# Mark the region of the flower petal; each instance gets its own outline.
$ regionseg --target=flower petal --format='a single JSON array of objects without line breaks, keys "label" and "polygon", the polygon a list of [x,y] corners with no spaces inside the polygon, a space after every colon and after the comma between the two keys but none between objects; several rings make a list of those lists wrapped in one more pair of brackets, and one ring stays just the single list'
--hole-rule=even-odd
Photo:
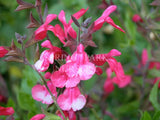
[{"label": "flower petal", "polygon": [[44,39],[47,35],[47,26],[46,25],[42,25],[35,31],[34,35],[35,33],[35,40],[40,40]]},{"label": "flower petal", "polygon": [[57,15],[55,14],[48,14],[46,18],[46,20],[44,24],[48,24],[47,25],[55,19],[56,19]]},{"label": "flower petal", "polygon": [[29,120],[41,120],[46,116],[43,114],[38,114],[34,116]]},{"label": "flower petal", "polygon": [[65,44],[64,39],[65,41],[65,34],[63,30],[59,24],[56,24],[54,30],[55,31],[51,31],[56,35],[54,36],[57,36],[63,44]]},{"label": "flower petal", "polygon": [[2,46],[0,46],[0,58],[5,56],[8,52],[8,50],[7,50]]},{"label": "flower petal", "polygon": [[108,16],[105,20],[107,23],[111,25],[117,29],[118,29],[123,32],[125,33],[125,32],[122,28],[115,24],[113,20],[109,17]]},{"label": "flower petal", "polygon": [[[78,19],[82,16],[87,12],[88,8],[86,9],[83,8],[81,9],[77,12],[74,14],[72,15],[77,19]],[[69,24],[69,25],[73,22],[72,19],[70,19]]]},{"label": "flower petal", "polygon": [[79,76],[81,80],[88,80],[89,79],[95,74],[96,68],[94,64],[90,62],[87,63],[83,65],[80,65],[78,71]]},{"label": "flower petal", "polygon": [[115,49],[112,49],[109,53],[105,54],[105,57],[109,57],[120,56],[121,54],[121,52]]},{"label": "flower petal", "polygon": [[5,116],[14,114],[14,109],[11,107],[4,107],[0,106],[0,115],[5,115]]},{"label": "flower petal", "polygon": [[46,60],[38,60],[34,65],[36,69],[40,72],[43,72],[47,70],[49,66],[49,63],[47,62],[44,61]]},{"label": "flower petal", "polygon": [[77,86],[77,83],[78,85],[80,81],[79,77],[70,77],[72,78],[68,78],[66,82],[66,88],[69,88]]},{"label": "flower petal", "polygon": [[51,79],[51,80],[54,86],[61,88],[63,88],[65,85],[68,77],[65,72],[57,71],[56,71],[52,74]]},{"label": "flower petal", "polygon": [[72,107],[73,111],[81,110],[85,105],[86,103],[86,99],[83,95],[79,95],[77,99],[73,100]]},{"label": "flower petal", "polygon": [[61,109],[65,111],[69,111],[71,109],[72,99],[70,95],[70,88],[66,89],[65,90],[63,93],[63,94],[59,95],[58,99],[57,97],[57,102]]},{"label": "flower petal", "polygon": [[112,5],[110,6],[103,12],[102,17],[106,17],[105,18],[107,17],[118,8],[117,7],[116,5]]},{"label": "flower petal", "polygon": [[58,16],[59,21],[65,26],[67,26],[65,15],[65,13],[62,9]]},{"label": "flower petal", "polygon": [[52,49],[52,45],[53,47],[52,43],[48,40],[46,40],[40,45],[43,47],[47,48]]},{"label": "flower petal", "polygon": [[46,94],[46,90],[44,86],[40,85],[35,85],[32,89],[32,95],[33,99],[34,99],[38,101],[42,101]]},{"label": "flower petal", "polygon": [[131,76],[125,75],[120,75],[122,76],[118,76],[113,78],[113,82],[119,86],[119,88],[122,88],[128,85],[131,81]]}]

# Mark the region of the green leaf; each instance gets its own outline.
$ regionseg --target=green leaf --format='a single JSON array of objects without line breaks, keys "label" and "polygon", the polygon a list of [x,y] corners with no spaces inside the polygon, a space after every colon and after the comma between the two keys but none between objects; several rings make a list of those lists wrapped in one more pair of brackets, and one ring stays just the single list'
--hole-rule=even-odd
[{"label": "green leaf", "polygon": [[26,94],[25,92],[19,91],[18,95],[17,96],[18,103],[21,109],[29,111],[32,110],[36,110],[35,102],[30,94]]},{"label": "green leaf", "polygon": [[145,111],[140,120],[152,120],[150,114],[146,111]]},{"label": "green leaf", "polygon": [[157,81],[155,85],[153,87],[150,93],[149,99],[155,109],[160,110],[160,105],[158,103],[158,97],[157,99],[158,93],[158,86],[159,82]]},{"label": "green leaf", "polygon": [[160,111],[158,111],[156,112],[155,113],[153,117],[153,120],[159,120],[160,118]]}]

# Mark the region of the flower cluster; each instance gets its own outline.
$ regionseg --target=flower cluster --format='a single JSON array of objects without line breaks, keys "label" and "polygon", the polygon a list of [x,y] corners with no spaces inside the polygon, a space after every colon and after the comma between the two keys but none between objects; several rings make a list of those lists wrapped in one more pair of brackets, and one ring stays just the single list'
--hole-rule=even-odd
[{"label": "flower cluster", "polygon": [[[76,20],[80,18],[88,9],[82,9],[76,13],[72,15],[73,19],[70,19],[68,23],[66,22],[65,13],[63,10],[59,13],[58,18],[62,24],[63,28],[58,24],[54,26],[49,24],[58,16],[55,14],[50,14],[48,15],[44,24],[39,27],[35,32],[35,40],[41,40],[47,37],[47,30],[52,31],[56,37],[58,37],[61,42],[65,46],[69,45],[70,47],[74,46],[75,50],[72,55],[68,55],[66,58],[66,63],[60,66],[59,70],[54,70],[52,73],[46,72],[45,78],[50,80],[48,80],[47,85],[53,95],[57,98],[57,102],[66,117],[67,117],[71,120],[75,120],[76,118],[75,112],[82,109],[86,103],[86,98],[81,92],[79,88],[79,82],[90,79],[95,73],[98,75],[102,74],[102,69],[97,66],[102,66],[106,62],[108,62],[111,71],[115,72],[116,76],[111,80],[106,80],[112,83],[109,85],[105,85],[105,90],[110,90],[111,85],[113,90],[113,83],[117,84],[120,88],[124,87],[129,84],[131,80],[130,76],[125,75],[121,63],[117,62],[114,56],[118,56],[122,54],[116,49],[111,50],[108,54],[102,54],[94,55],[90,60],[84,49],[89,45],[93,46],[93,41],[90,41],[91,45],[87,40],[84,40],[84,38],[92,38],[90,34],[100,29],[103,25],[106,22],[110,24],[124,33],[124,30],[114,23],[112,19],[109,16],[112,12],[116,10],[117,6],[113,5],[108,7],[98,19],[93,22],[92,27],[86,28],[84,29],[85,24],[82,29],[78,29],[83,31],[83,36],[78,38],[83,40],[76,40],[77,36],[78,36],[75,30],[71,26],[73,22],[79,27],[80,27],[79,23]],[[43,47],[48,48],[48,50],[43,51],[41,55],[39,60],[34,65],[36,69],[40,72],[44,72],[49,68],[50,64],[53,64],[55,60],[59,59],[63,53],[62,49],[52,45],[51,40],[46,40],[40,45]],[[32,89],[32,95],[34,99],[43,103],[48,104],[52,104],[53,102],[51,95],[48,91],[46,86],[37,84]],[[59,96],[57,93],[56,88],[61,89],[62,87],[64,91]],[[60,112],[58,110],[56,114],[63,118]],[[45,116],[40,114],[40,117],[44,118]],[[107,78],[110,78],[110,73],[106,73],[109,74]],[[85,36],[87,32],[88,37]],[[39,117],[38,115],[34,117]],[[71,43],[77,43],[76,44]]]}]

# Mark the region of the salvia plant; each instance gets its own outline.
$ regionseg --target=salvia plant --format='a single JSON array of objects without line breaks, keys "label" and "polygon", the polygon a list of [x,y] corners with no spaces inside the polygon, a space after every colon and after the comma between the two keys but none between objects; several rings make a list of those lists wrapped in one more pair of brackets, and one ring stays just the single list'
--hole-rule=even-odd
[{"label": "salvia plant", "polygon": [[[102,75],[104,68],[107,76],[106,80],[102,85],[103,93],[99,93],[104,100],[115,88],[115,84],[119,89],[130,85],[135,76],[143,76],[143,79],[146,79],[148,70],[160,70],[160,63],[156,57],[149,59],[147,49],[144,49],[141,58],[135,49],[134,49],[140,64],[134,67],[134,74],[133,76],[125,74],[122,64],[116,59],[116,56],[120,56],[121,52],[118,50],[113,48],[107,53],[100,53],[91,55],[86,52],[87,46],[94,47],[94,49],[99,49],[93,38],[97,31],[101,29],[103,25],[108,24],[129,37],[130,35],[123,23],[119,26],[112,20],[111,14],[114,12],[119,15],[118,11],[116,11],[117,7],[112,0],[108,3],[103,0],[99,8],[104,9],[103,13],[95,19],[86,12],[91,8],[83,8],[71,15],[69,21],[65,20],[68,13],[62,10],[57,14],[48,14],[48,9],[47,5],[43,11],[42,8],[42,4],[41,0],[36,0],[34,4],[22,1],[23,0],[17,0],[18,6],[15,11],[20,11],[26,9],[36,9],[39,19],[38,21],[30,11],[30,22],[26,28],[34,30],[30,38],[15,32],[16,41],[12,40],[10,46],[0,46],[0,57],[6,57],[3,59],[7,62],[18,62],[29,66],[39,77],[39,81],[33,85],[30,91],[32,99],[41,103],[39,107],[40,109],[38,114],[34,114],[28,119],[33,120],[80,120],[87,120],[87,116],[83,117],[86,111],[85,109],[91,109],[96,119],[101,120],[103,119],[96,111],[92,105],[95,101],[91,98],[89,93],[86,93],[84,87],[85,81],[90,81],[95,74],[99,76]],[[136,12],[132,19],[132,20],[137,26],[137,30],[144,36],[149,32],[153,36],[159,38],[159,36],[153,29],[152,31],[154,19],[146,20]],[[160,115],[158,111],[159,107],[157,99],[152,98],[157,95],[158,83],[159,77],[155,77],[153,82],[154,86],[149,97],[149,99],[157,111],[153,118],[158,120]],[[9,116],[6,120],[12,120],[16,119],[15,112],[17,111],[10,107],[4,107],[0,106],[0,115]],[[27,50],[33,46],[35,48],[33,52],[34,56],[33,60],[29,60],[27,57]],[[141,120],[150,120],[151,118],[146,110],[142,115]],[[118,120],[109,112],[104,110],[102,115],[108,115],[111,119]],[[151,41],[150,38],[146,38],[152,45],[154,47],[156,41]],[[79,21],[84,14],[87,14],[88,18]],[[140,100],[143,100],[145,96],[144,94],[143,85],[142,90],[143,95]],[[130,0],[130,4],[134,9],[134,4]],[[151,24],[147,27],[143,27],[148,25],[149,20]],[[155,0],[152,5],[159,2]],[[0,96],[2,101],[5,99]],[[54,40],[54,38],[58,39],[59,41]],[[153,49],[154,56],[156,54]],[[60,44],[56,44],[57,41]]]}]

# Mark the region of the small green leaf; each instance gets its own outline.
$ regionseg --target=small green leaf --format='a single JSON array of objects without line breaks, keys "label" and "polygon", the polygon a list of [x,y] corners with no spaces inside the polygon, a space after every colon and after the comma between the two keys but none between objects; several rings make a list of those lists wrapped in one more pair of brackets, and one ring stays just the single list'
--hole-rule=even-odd
[{"label": "small green leaf", "polygon": [[140,120],[152,120],[150,114],[146,111],[145,111]]},{"label": "small green leaf", "polygon": [[158,95],[158,86],[159,82],[157,81],[155,85],[153,87],[150,93],[149,99],[155,109],[160,110],[160,106],[159,106],[157,97]]},{"label": "small green leaf", "polygon": [[156,112],[155,113],[153,117],[153,120],[159,120],[160,118],[160,111],[158,111]]}]

